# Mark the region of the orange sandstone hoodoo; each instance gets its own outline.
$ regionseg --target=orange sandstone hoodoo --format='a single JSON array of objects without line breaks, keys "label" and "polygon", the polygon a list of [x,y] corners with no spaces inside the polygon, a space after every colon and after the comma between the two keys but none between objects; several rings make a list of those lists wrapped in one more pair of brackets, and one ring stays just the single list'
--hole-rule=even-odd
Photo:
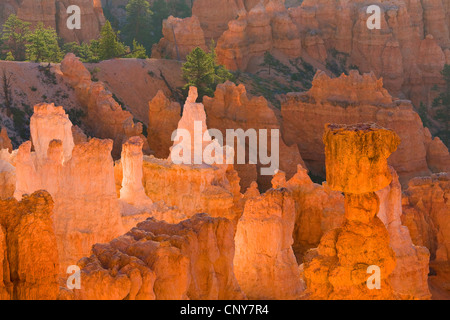
[{"label": "orange sandstone hoodoo", "polygon": [[[383,189],[393,180],[387,164],[387,159],[391,153],[395,151],[400,142],[399,138],[393,131],[385,129],[374,124],[340,125],[327,124],[325,128],[324,138],[328,186],[332,189],[345,192],[345,221],[342,227],[332,230],[323,236],[318,248],[308,251],[305,257],[304,274],[307,285],[307,292],[312,299],[396,299],[388,278],[396,266],[395,255],[389,244],[389,235],[383,223],[377,216],[380,201],[375,191]],[[379,286],[372,287],[368,280],[374,269],[380,271]]]}]

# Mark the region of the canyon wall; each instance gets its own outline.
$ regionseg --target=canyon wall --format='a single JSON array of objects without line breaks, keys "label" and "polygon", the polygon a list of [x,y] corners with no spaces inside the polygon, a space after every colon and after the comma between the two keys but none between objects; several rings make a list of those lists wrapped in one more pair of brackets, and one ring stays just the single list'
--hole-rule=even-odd
[{"label": "canyon wall", "polygon": [[[313,85],[309,92],[288,94],[281,107],[283,136],[287,144],[297,143],[303,159],[312,173],[324,176],[324,157],[322,137],[324,125],[330,122],[344,124],[350,124],[364,121],[373,122],[395,131],[401,137],[401,143],[397,150],[389,159],[389,164],[393,166],[400,176],[400,180],[404,185],[412,177],[430,175],[431,169],[438,172],[448,170],[447,162],[450,156],[443,144],[436,144],[438,151],[430,151],[431,137],[429,131],[424,128],[419,116],[414,110],[410,101],[393,99],[384,87],[381,79],[377,79],[373,73],[361,75],[356,71],[352,71],[348,76],[344,75],[338,78],[331,79],[324,72],[318,72],[313,81]],[[443,155],[436,159],[435,154]]]}]

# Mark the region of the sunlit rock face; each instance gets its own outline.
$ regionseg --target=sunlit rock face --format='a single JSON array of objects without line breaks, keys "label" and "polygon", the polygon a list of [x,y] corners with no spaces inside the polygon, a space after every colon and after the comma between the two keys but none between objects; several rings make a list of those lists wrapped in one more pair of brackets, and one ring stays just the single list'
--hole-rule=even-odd
[{"label": "sunlit rock face", "polygon": [[402,195],[401,186],[398,180],[398,176],[395,171],[391,167],[391,172],[393,179],[390,185],[376,193],[380,199],[380,210],[377,215],[383,222],[388,230],[391,247],[394,250],[396,259],[396,266],[389,279],[393,289],[402,299],[429,299],[431,296],[428,286],[429,263],[430,255],[429,251],[426,247],[416,246],[413,243],[408,228],[402,225]]},{"label": "sunlit rock face", "polygon": [[295,204],[296,215],[293,236],[293,250],[300,265],[303,261],[303,257],[307,250],[318,246],[323,235],[333,229],[340,227],[344,221],[344,198],[341,192],[335,191],[329,188],[327,184],[320,185],[312,182],[305,169],[300,165],[298,165],[297,172],[291,179],[286,182],[285,174],[280,172],[274,178],[281,175],[280,179],[273,187],[275,188],[284,187],[291,191]]},{"label": "sunlit rock face", "polygon": [[[379,127],[374,124],[360,124],[352,126],[338,125],[326,125],[324,138],[328,184],[331,189],[345,192],[345,221],[342,227],[331,231],[323,236],[317,249],[311,249],[306,253],[303,274],[306,280],[308,297],[312,299],[392,299],[396,298],[390,283],[389,276],[394,270],[396,265],[395,254],[390,245],[389,233],[383,223],[377,216],[380,200],[375,192],[388,186],[393,179],[387,166],[387,157],[396,149],[400,142],[398,136],[392,131]],[[367,269],[371,266],[376,266],[380,271],[380,288],[376,290],[370,290],[367,281],[369,277]],[[339,164],[341,170],[336,170]]]},{"label": "sunlit rock face", "polygon": [[[324,175],[324,157],[322,137],[323,127],[327,122],[351,124],[356,121],[369,122],[375,122],[384,127],[394,130],[402,140],[398,150],[389,158],[389,162],[399,174],[400,181],[404,186],[411,177],[430,174],[430,168],[439,172],[446,169],[447,154],[439,150],[439,158],[434,156],[435,152],[430,147],[431,139],[428,129],[424,128],[419,116],[414,110],[412,105],[409,101],[393,99],[383,87],[383,82],[372,74],[359,75],[358,71],[351,71],[348,76],[344,75],[338,78],[331,79],[324,72],[318,72],[313,81],[313,86],[307,93],[289,94],[281,107],[283,136],[287,144],[297,143],[303,159],[313,174]],[[432,165],[427,164],[430,159],[440,159],[431,161]]]},{"label": "sunlit rock face", "polygon": [[[245,132],[251,132],[247,130],[255,130],[257,137],[257,144],[261,141],[259,134],[261,129],[267,130],[267,144],[268,154],[272,154],[272,130],[280,130],[280,125],[277,116],[278,111],[273,107],[269,103],[264,97],[249,97],[246,90],[245,86],[241,84],[237,86],[233,83],[228,81],[217,86],[214,96],[212,98],[205,96],[203,100],[207,116],[206,120],[208,127],[220,130],[225,140],[227,136],[227,130],[236,130],[241,129]],[[261,175],[261,168],[270,166],[261,164],[260,158],[256,164],[249,164],[249,160],[244,164],[237,164],[234,166],[241,178],[241,185],[243,192],[247,189],[253,181],[257,181],[259,186],[263,191],[271,188],[271,176],[267,176]],[[296,168],[298,164],[304,165],[296,144],[287,147],[281,134],[278,141],[279,147],[279,169],[285,172],[288,178],[291,178],[295,173]],[[256,153],[257,150],[251,149],[247,140],[245,146],[246,152],[252,151]],[[235,151],[235,163],[237,163],[238,153]],[[232,143],[235,148],[234,142],[228,141],[224,141],[224,143]]]},{"label": "sunlit rock face", "polygon": [[155,44],[152,49],[152,58],[156,58],[163,59],[168,58],[181,60],[180,59],[185,60],[186,56],[194,49],[198,47],[206,51],[207,49],[204,35],[198,18],[194,16],[182,19],[171,16],[169,18],[163,21],[162,30],[163,37],[158,44]]},{"label": "sunlit rock face", "polygon": [[105,139],[112,139],[114,143],[113,146],[113,157],[119,159],[122,145],[128,138],[135,136],[140,136],[145,142],[144,150],[149,152],[147,141],[142,134],[142,123],[134,123],[132,114],[128,111],[124,111],[120,105],[115,101],[111,93],[106,90],[103,82],[95,82],[91,81],[91,75],[80,60],[74,54],[70,53],[65,56],[60,68],[64,79],[74,88],[78,98],[81,103],[85,108],[86,114],[86,120],[85,124],[94,137]]},{"label": "sunlit rock face", "polygon": [[299,299],[305,287],[300,275],[299,267],[292,249],[293,240],[292,236],[295,220],[295,204],[291,194],[287,189],[272,189],[260,196],[255,183],[247,191],[246,195],[247,199],[243,214],[238,223],[235,239],[236,245],[236,254],[234,260],[234,270],[240,286],[249,299]]},{"label": "sunlit rock face", "polygon": [[13,198],[4,201],[0,199],[0,299],[27,300],[55,300],[59,293],[58,275],[59,271],[59,264],[57,244],[52,219],[53,201],[49,193],[45,191],[38,191],[30,195],[25,195],[20,202]]},{"label": "sunlit rock face", "polygon": [[[16,14],[18,18],[31,23],[34,27],[38,22],[43,22],[45,26],[58,30],[58,35],[67,42],[71,42],[75,41],[79,43],[87,42],[98,37],[100,33],[101,26],[104,24],[105,20],[100,0],[45,0],[41,1],[29,0],[20,1],[8,0],[2,0],[0,3],[0,26],[4,23],[10,14]],[[67,20],[70,16],[67,12],[67,8],[71,5],[77,5],[81,10],[81,29],[71,30],[67,28]]]},{"label": "sunlit rock face", "polygon": [[75,264],[78,259],[89,254],[91,246],[96,243],[109,241],[123,233],[118,201],[115,189],[113,162],[111,157],[112,141],[95,139],[74,146],[71,130],[72,125],[62,107],[54,107],[54,105],[41,104],[35,107],[35,113],[30,120],[31,137],[35,144],[35,151],[31,151],[31,141],[20,145],[16,160],[16,170],[17,182],[14,196],[19,200],[24,195],[42,189],[47,190],[52,196],[55,203],[53,221],[60,261],[61,271],[65,271],[68,266]]},{"label": "sunlit rock face", "polygon": [[148,139],[148,144],[156,158],[167,158],[170,153],[170,148],[173,143],[171,139],[172,137],[172,133],[177,129],[178,123],[181,117],[181,107],[179,103],[170,101],[160,89],[156,95],[149,103],[149,110],[148,114],[149,118]]},{"label": "sunlit rock face", "polygon": [[82,276],[84,283],[81,289],[72,294],[68,293],[65,297],[71,299],[150,299],[165,300],[188,299],[198,300],[202,299],[215,300],[241,299],[245,297],[240,288],[233,273],[234,239],[234,226],[229,220],[221,218],[212,218],[205,214],[199,214],[176,225],[150,219],[141,223],[124,235],[106,244],[98,244],[93,247],[91,257],[80,260],[79,264],[82,269]]},{"label": "sunlit rock face", "polygon": [[216,49],[218,61],[231,70],[246,70],[249,62],[252,57],[256,57],[263,56],[265,52],[276,49],[290,57],[299,57],[301,54],[301,41],[297,27],[288,12],[282,1],[276,0],[270,0],[266,5],[262,2],[253,7],[247,11],[243,10],[238,12],[238,18],[234,17],[228,23],[228,29],[222,34],[218,40]]},{"label": "sunlit rock face", "polygon": [[427,247],[430,251],[432,261],[450,262],[450,219],[448,214],[450,211],[450,204],[448,200],[450,193],[450,178],[449,173],[442,173],[427,177],[420,177],[413,179],[409,182],[408,189],[404,191],[402,221],[409,229],[414,244]]}]

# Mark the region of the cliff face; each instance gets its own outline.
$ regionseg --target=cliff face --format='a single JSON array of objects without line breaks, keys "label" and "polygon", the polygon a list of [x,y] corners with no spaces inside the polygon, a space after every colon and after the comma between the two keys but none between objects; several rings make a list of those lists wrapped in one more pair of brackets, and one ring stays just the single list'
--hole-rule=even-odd
[{"label": "cliff face", "polygon": [[80,290],[76,290],[69,298],[80,299],[126,299],[130,300],[147,299],[170,300],[181,299],[206,300],[225,299],[243,299],[244,295],[240,289],[233,272],[234,240],[234,228],[231,222],[222,218],[212,218],[205,214],[199,214],[176,225],[150,219],[140,224],[124,235],[106,244],[98,244],[93,247],[92,256],[83,259],[78,263],[82,269],[81,277],[84,284]]},{"label": "cliff face", "polygon": [[93,139],[74,146],[71,129],[72,125],[62,107],[56,107],[52,105],[43,104],[35,106],[35,113],[31,119],[31,137],[34,143],[35,152],[31,151],[31,142],[26,142],[20,146],[15,163],[17,180],[14,196],[19,199],[25,194],[30,194],[36,190],[45,189],[51,194],[55,203],[53,219],[62,273],[82,257],[88,255],[91,246],[96,243],[108,241],[118,236],[123,232],[118,202],[114,186],[114,180],[113,161],[111,157],[112,141]]},{"label": "cliff face", "polygon": [[[42,1],[26,0],[22,1],[12,0],[0,0],[0,26],[4,23],[10,14],[16,14],[18,18],[31,23],[34,27],[38,22],[43,22],[45,26],[51,27],[57,30],[59,36],[67,42],[77,41],[78,43],[87,42],[98,37],[100,33],[101,28],[105,21],[100,0],[46,0]],[[80,7],[81,11],[81,29],[69,30],[66,24],[68,18],[67,9],[71,5],[76,5]]]},{"label": "cliff face", "polygon": [[[400,176],[400,181],[404,184],[412,177],[430,174],[431,170],[439,172],[447,170],[448,158],[444,144],[436,146],[440,151],[434,151],[430,148],[431,138],[428,130],[424,128],[422,122],[409,101],[393,99],[383,87],[383,81],[379,80],[372,74],[359,75],[358,71],[352,71],[349,76],[342,75],[338,78],[331,79],[322,72],[318,72],[314,78],[312,87],[307,93],[293,94],[288,94],[281,107],[283,136],[288,144],[297,143],[303,159],[314,174],[324,175],[324,158],[322,136],[324,124],[331,122],[345,124],[350,124],[360,121],[374,122],[380,125],[395,131],[401,139],[401,143],[398,149],[389,159],[389,164],[393,166]],[[435,153],[441,155],[436,158]],[[438,161],[429,159],[442,159]]]},{"label": "cliff face", "polygon": [[59,291],[58,279],[59,263],[57,245],[52,219],[53,201],[49,193],[44,191],[39,191],[24,197],[20,202],[14,199],[0,200],[0,299],[29,300],[54,300],[58,297]]}]

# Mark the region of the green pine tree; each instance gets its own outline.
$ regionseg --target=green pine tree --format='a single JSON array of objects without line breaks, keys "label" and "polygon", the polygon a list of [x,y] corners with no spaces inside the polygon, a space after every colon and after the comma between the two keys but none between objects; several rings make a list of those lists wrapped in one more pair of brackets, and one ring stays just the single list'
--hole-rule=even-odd
[{"label": "green pine tree", "polygon": [[150,9],[150,3],[146,0],[130,0],[126,7],[126,22],[124,26],[123,33],[126,44],[131,46],[134,40],[135,40],[144,46],[147,50],[151,50],[151,38],[152,16],[152,12]]},{"label": "green pine tree", "polygon": [[214,48],[211,49],[211,53],[207,53],[197,46],[186,58],[186,62],[184,63],[182,68],[183,74],[186,84],[183,89],[186,94],[190,86],[194,86],[197,87],[200,99],[201,98],[206,95],[212,97],[217,86],[217,85],[226,81],[232,79],[232,74],[222,66],[217,64]]},{"label": "green pine tree", "polygon": [[1,38],[2,43],[4,48],[10,52],[14,58],[18,61],[24,61],[26,58],[26,48],[27,38],[29,37],[30,29],[30,23],[20,20],[15,14],[11,14],[6,21],[3,26]]},{"label": "green pine tree", "polygon": [[28,42],[26,45],[26,51],[27,59],[37,62],[57,62],[61,61],[62,57],[62,53],[59,46],[58,41],[58,37],[56,32],[54,28],[48,27],[44,27],[43,23],[39,22],[33,32],[29,34],[28,38]]},{"label": "green pine tree", "polygon": [[109,21],[106,21],[105,25],[103,26],[101,31],[98,52],[100,60],[106,60],[114,58],[124,54],[125,52],[125,48],[123,44],[118,40],[118,35],[113,29]]},{"label": "green pine tree", "polygon": [[132,52],[130,56],[132,58],[143,59],[147,59],[146,49],[140,44],[135,40],[133,40]]}]

